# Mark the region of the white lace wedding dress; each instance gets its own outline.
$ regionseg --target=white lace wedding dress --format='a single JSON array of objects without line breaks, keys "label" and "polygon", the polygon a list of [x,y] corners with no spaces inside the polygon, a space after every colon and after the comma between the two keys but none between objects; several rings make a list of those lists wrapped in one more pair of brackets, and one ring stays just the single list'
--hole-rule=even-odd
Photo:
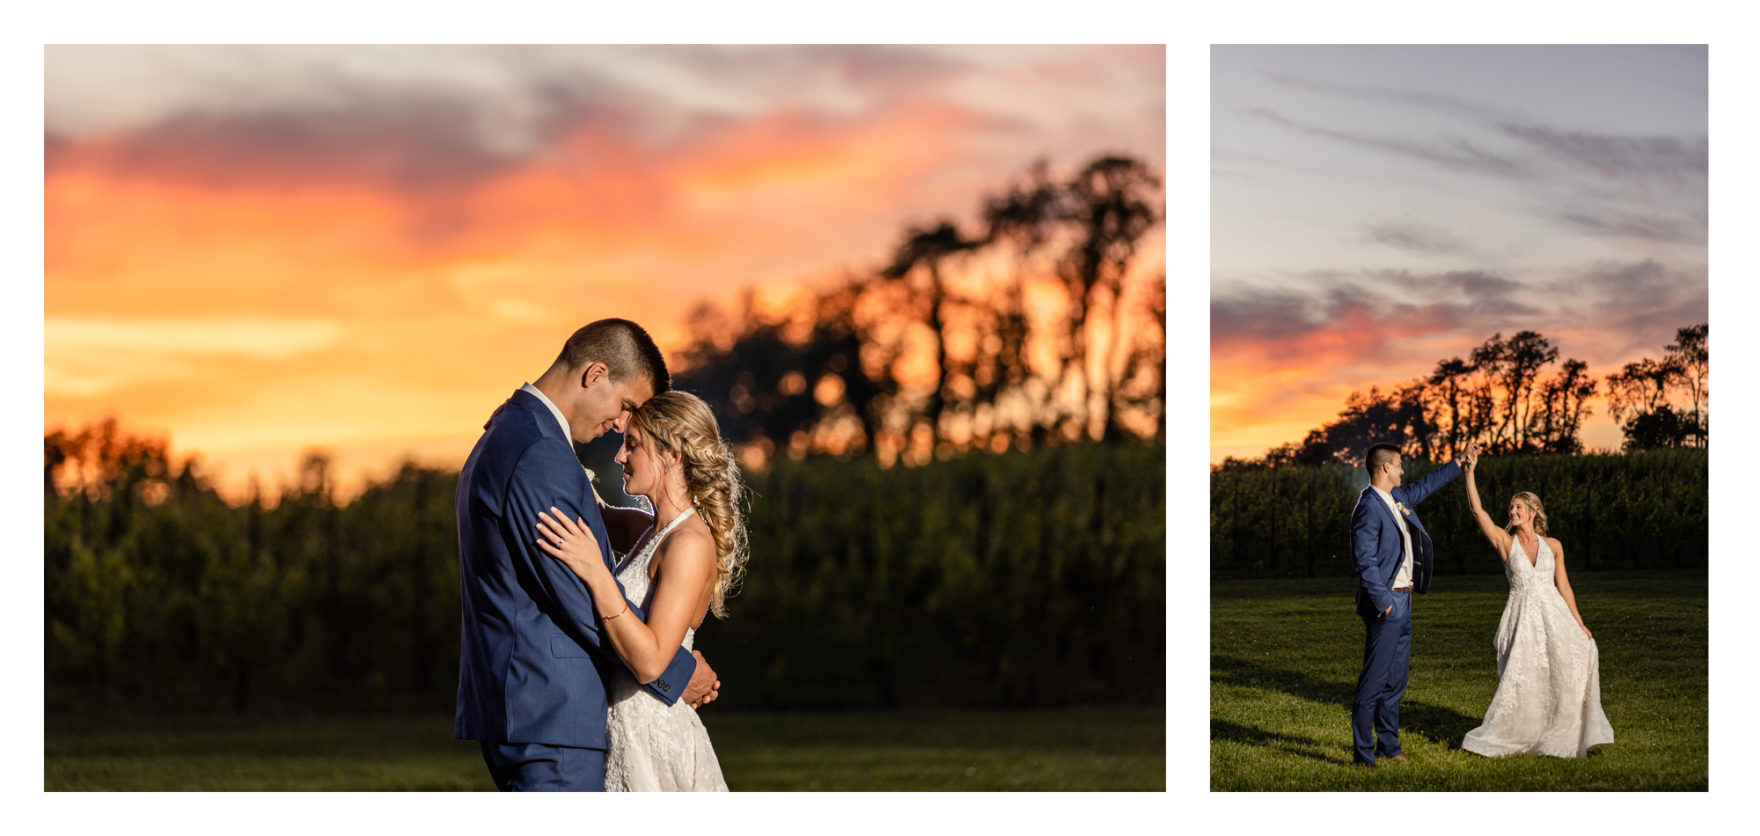
[{"label": "white lace wedding dress", "polygon": [[1613,731],[1601,707],[1597,647],[1579,625],[1554,583],[1554,554],[1542,536],[1532,565],[1517,539],[1505,564],[1511,591],[1495,637],[1499,683],[1481,726],[1466,734],[1461,748],[1490,757],[1527,753],[1560,757],[1581,757],[1594,747],[1613,742]]},{"label": "white lace wedding dress", "polygon": [[[610,688],[605,791],[728,791],[705,727],[695,711],[681,699],[669,706],[639,684],[627,669],[620,666]],[[695,509],[680,514],[619,563],[616,575],[628,598],[647,610],[654,600],[648,568],[660,541]],[[686,632],[682,647],[691,650],[695,629]]]}]

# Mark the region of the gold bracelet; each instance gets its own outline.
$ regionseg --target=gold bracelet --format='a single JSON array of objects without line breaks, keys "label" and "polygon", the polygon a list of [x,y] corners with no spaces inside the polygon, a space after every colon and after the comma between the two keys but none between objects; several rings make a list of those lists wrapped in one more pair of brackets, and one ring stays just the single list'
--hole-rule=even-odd
[{"label": "gold bracelet", "polygon": [[617,614],[607,617],[602,616],[602,621],[609,621],[619,617],[628,611],[627,601],[625,601],[624,606]]}]

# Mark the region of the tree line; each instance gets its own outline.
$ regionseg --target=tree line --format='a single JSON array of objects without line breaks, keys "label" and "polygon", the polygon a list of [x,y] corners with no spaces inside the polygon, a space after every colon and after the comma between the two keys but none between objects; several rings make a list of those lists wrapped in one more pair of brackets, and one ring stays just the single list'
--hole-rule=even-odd
[{"label": "tree line", "polygon": [[1580,433],[1584,419],[1593,413],[1591,402],[1602,390],[1611,416],[1621,423],[1625,450],[1708,446],[1708,323],[1678,329],[1675,341],[1666,346],[1661,360],[1644,358],[1598,380],[1583,361],[1569,357],[1559,364],[1559,349],[1540,333],[1526,330],[1505,338],[1498,332],[1466,355],[1439,360],[1432,372],[1384,391],[1377,387],[1352,393],[1336,419],[1310,431],[1301,442],[1280,445],[1256,460],[1225,459],[1218,469],[1359,463],[1368,445],[1384,441],[1399,444],[1406,453],[1428,462],[1454,458],[1475,441],[1492,454],[1584,453]]},{"label": "tree line", "polygon": [[[883,469],[876,460],[781,459],[747,476],[755,496],[750,516],[751,570],[727,621],[706,621],[697,641],[726,681],[724,708],[1160,703],[1164,698],[1164,447],[1087,443]],[[98,706],[146,711],[383,710],[450,712],[457,687],[459,588],[454,498],[458,473],[408,465],[347,503],[338,500],[328,460],[313,454],[278,498],[228,504],[189,463],[170,460],[163,440],[136,436],[110,420],[45,437],[44,647],[45,705],[56,711]]]},{"label": "tree line", "polygon": [[[1534,491],[1546,506],[1550,534],[1564,542],[1573,570],[1704,568],[1708,561],[1708,451],[1702,448],[1676,447],[1623,453],[1483,456],[1477,469],[1477,483],[1487,509],[1501,521],[1504,504],[1518,490]],[[1211,476],[1211,576],[1286,577],[1350,576],[1354,572],[1349,539],[1350,510],[1368,481],[1361,466],[1331,463],[1309,467],[1213,469]],[[1447,574],[1502,572],[1502,565],[1471,514],[1462,479],[1458,476],[1419,508],[1425,527],[1436,543],[1437,572]],[[1406,481],[1415,481],[1439,465],[1418,459],[1407,464]]]},{"label": "tree line", "polygon": [[1144,236],[1164,219],[1161,180],[1147,165],[1128,156],[1099,156],[1065,178],[1055,177],[1043,160],[980,202],[974,218],[964,224],[949,216],[906,227],[886,259],[812,291],[781,313],[765,313],[749,293],[737,306],[700,305],[689,318],[692,341],[681,353],[674,384],[708,400],[730,439],[756,462],[776,455],[854,457],[917,464],[961,450],[996,452],[1078,441],[1162,438],[1165,431],[1165,272],[1146,280],[1134,268]]}]

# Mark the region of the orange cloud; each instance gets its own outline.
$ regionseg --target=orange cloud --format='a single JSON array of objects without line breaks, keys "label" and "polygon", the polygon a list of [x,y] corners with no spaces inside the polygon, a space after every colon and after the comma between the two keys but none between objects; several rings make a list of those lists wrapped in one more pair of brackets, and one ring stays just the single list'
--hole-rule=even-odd
[{"label": "orange cloud", "polygon": [[[130,427],[171,434],[174,450],[249,467],[314,446],[351,451],[355,470],[401,446],[464,454],[488,412],[521,382],[537,377],[568,333],[590,319],[615,314],[646,323],[666,349],[685,343],[684,317],[697,299],[727,299],[744,284],[791,284],[882,259],[905,225],[935,212],[967,217],[982,191],[998,187],[1004,178],[969,158],[958,137],[985,128],[984,119],[952,106],[902,105],[841,121],[786,112],[691,131],[671,145],[654,145],[607,121],[583,120],[521,158],[491,160],[448,148],[432,154],[434,167],[457,175],[411,180],[397,175],[404,136],[383,130],[346,149],[334,143],[288,152],[281,138],[261,148],[225,146],[227,135],[271,136],[272,122],[230,131],[214,126],[52,141],[45,177],[45,424],[70,425],[115,412]],[[246,475],[235,466],[222,480],[237,491]]]}]

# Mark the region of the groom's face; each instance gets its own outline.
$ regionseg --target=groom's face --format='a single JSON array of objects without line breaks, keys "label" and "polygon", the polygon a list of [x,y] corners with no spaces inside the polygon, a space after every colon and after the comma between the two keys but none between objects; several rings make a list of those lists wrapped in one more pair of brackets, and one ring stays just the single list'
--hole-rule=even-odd
[{"label": "groom's face", "polygon": [[647,380],[633,376],[628,380],[619,381],[608,377],[601,377],[587,385],[570,420],[571,433],[577,442],[590,442],[609,430],[625,431],[632,412],[653,395],[653,387]]},{"label": "groom's face", "polygon": [[1396,455],[1394,459],[1387,466],[1387,471],[1392,478],[1393,485],[1398,486],[1403,484],[1403,464],[1401,458]]}]

